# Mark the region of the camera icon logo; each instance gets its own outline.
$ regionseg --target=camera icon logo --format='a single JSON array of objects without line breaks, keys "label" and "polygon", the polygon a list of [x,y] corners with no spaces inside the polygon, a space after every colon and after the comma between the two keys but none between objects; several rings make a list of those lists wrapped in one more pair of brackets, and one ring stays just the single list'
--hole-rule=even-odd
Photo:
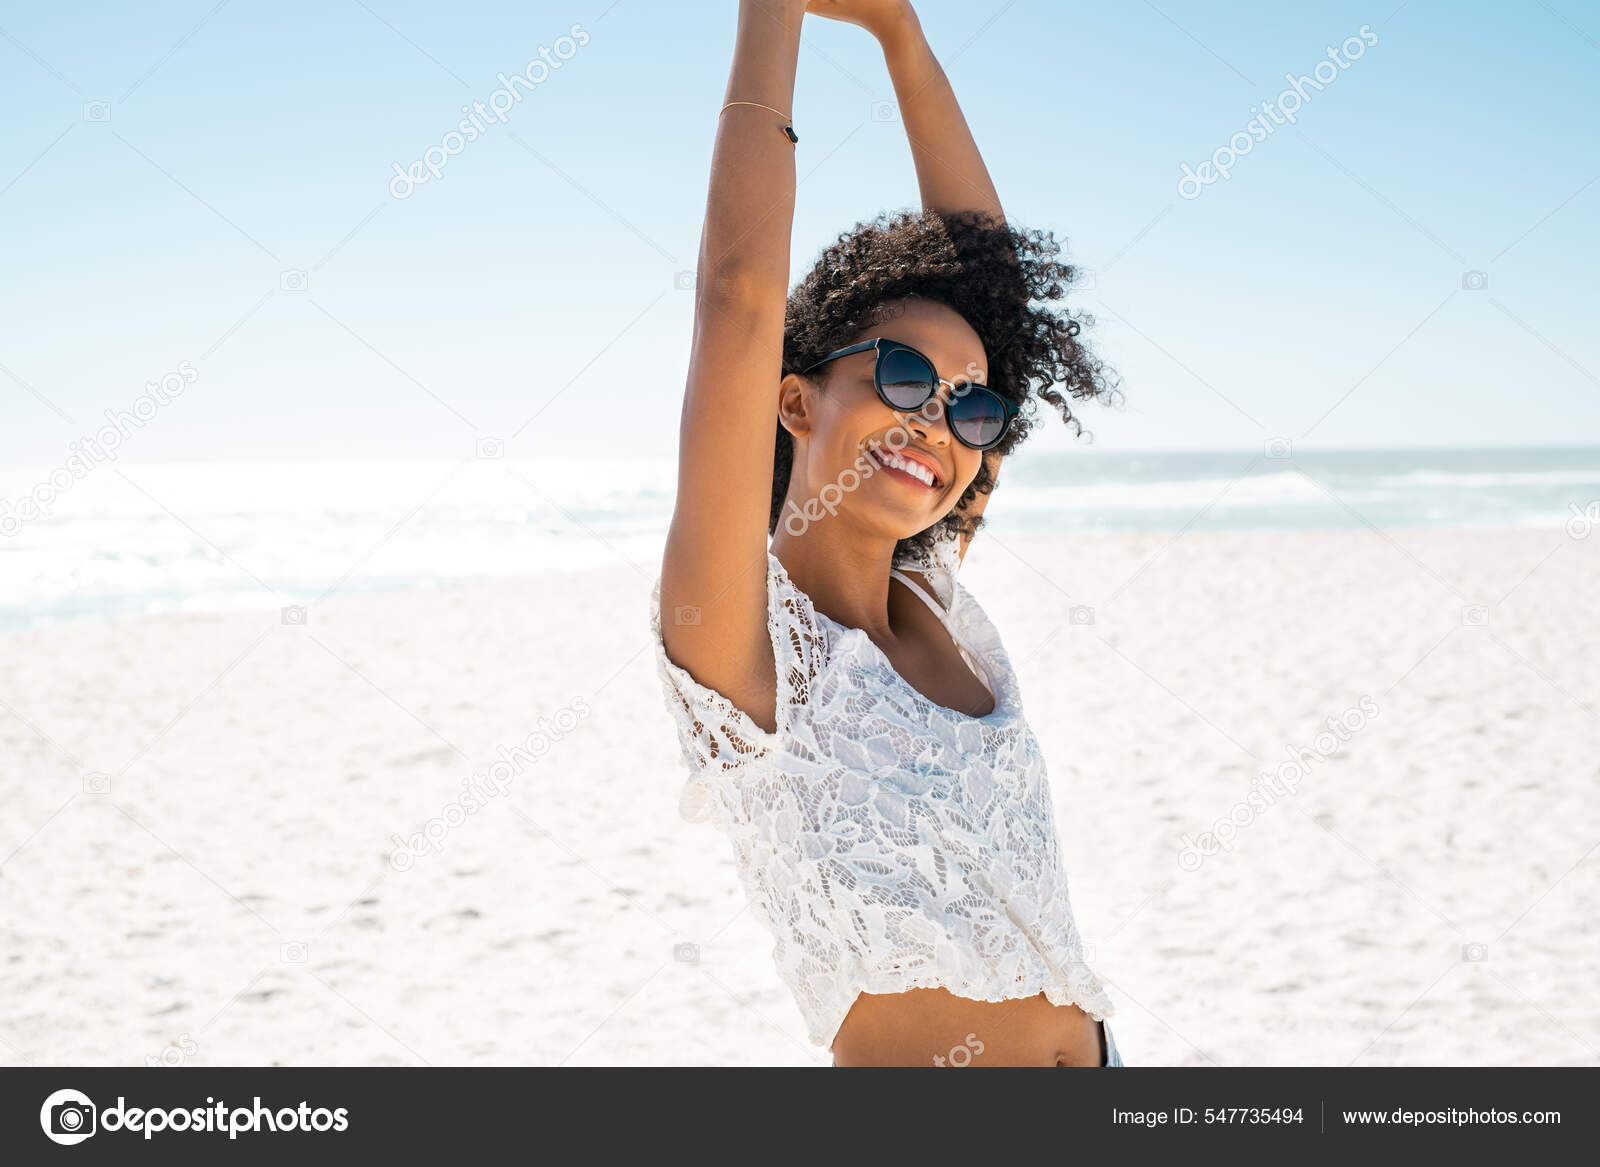
[{"label": "camera icon logo", "polygon": [[296,269],[287,269],[280,274],[280,289],[285,292],[300,293],[307,291],[308,287],[308,274],[304,270]]},{"label": "camera icon logo", "polygon": [[307,622],[307,609],[302,605],[290,605],[281,609],[281,620],[284,625],[304,626]]},{"label": "camera icon logo", "polygon": [[83,789],[86,794],[100,795],[109,794],[111,786],[111,776],[104,772],[97,771],[85,775],[83,781]]},{"label": "camera icon logo", "polygon": [[699,625],[701,621],[701,609],[694,605],[683,605],[674,608],[674,621],[679,625]]},{"label": "camera icon logo", "polygon": [[673,950],[674,960],[683,963],[698,964],[700,951],[698,944],[689,942],[684,942],[674,945]]},{"label": "camera icon logo", "polygon": [[697,286],[698,279],[696,270],[680,270],[674,274],[674,290],[694,290]]},{"label": "camera icon logo", "polygon": [[112,108],[110,101],[96,100],[85,103],[83,107],[83,120],[90,122],[107,122],[111,120]]},{"label": "camera icon logo", "polygon": [[1461,280],[1461,286],[1463,290],[1486,290],[1489,285],[1488,273],[1478,270],[1463,272]]},{"label": "camera icon logo", "polygon": [[303,963],[307,961],[308,953],[308,945],[304,942],[290,942],[280,945],[280,961],[286,963]]},{"label": "camera icon logo", "polygon": [[1292,441],[1287,438],[1280,437],[1267,440],[1264,444],[1264,456],[1269,459],[1278,460],[1285,460],[1290,458],[1292,454]]},{"label": "camera icon logo", "polygon": [[41,1127],[48,1138],[59,1145],[77,1145],[97,1132],[97,1112],[94,1104],[84,1093],[70,1089],[62,1089],[51,1093],[42,1104],[40,1115]]},{"label": "camera icon logo", "polygon": [[1466,962],[1485,962],[1488,958],[1488,945],[1481,943],[1467,943],[1462,946],[1462,960]]},{"label": "camera icon logo", "polygon": [[899,121],[898,105],[893,101],[874,101],[871,106],[871,121],[885,123]]},{"label": "camera icon logo", "polygon": [[1461,620],[1463,625],[1469,627],[1481,627],[1486,626],[1489,620],[1488,608],[1483,605],[1469,605],[1462,608]]},{"label": "camera icon logo", "polygon": [[503,458],[504,444],[501,439],[493,437],[480,438],[477,444],[477,458],[482,459],[498,459]]},{"label": "camera icon logo", "polygon": [[1069,620],[1072,625],[1078,625],[1087,626],[1095,623],[1094,608],[1084,605],[1077,605],[1069,608]]}]

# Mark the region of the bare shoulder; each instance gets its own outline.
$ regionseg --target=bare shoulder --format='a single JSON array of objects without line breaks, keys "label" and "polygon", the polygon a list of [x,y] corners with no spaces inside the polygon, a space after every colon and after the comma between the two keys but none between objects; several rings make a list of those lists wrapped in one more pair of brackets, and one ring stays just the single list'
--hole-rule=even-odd
[{"label": "bare shoulder", "polygon": [[665,565],[674,551],[670,540],[661,579],[660,604],[662,643],[666,656],[699,684],[718,692],[768,734],[777,731],[777,679],[775,658],[769,632],[768,589],[768,559],[766,551],[729,563],[725,576],[690,570],[670,572]]}]

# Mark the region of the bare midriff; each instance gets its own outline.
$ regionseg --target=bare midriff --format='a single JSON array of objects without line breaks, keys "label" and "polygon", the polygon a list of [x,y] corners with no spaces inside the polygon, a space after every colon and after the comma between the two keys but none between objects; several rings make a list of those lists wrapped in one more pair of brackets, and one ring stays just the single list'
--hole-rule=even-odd
[{"label": "bare midriff", "polygon": [[921,988],[894,994],[859,994],[835,1037],[831,1048],[836,1066],[988,1065],[993,1066],[1101,1066],[1102,1060],[1100,1024],[1075,1005],[1053,1005],[1043,994],[991,1003],[959,997],[942,988]]}]

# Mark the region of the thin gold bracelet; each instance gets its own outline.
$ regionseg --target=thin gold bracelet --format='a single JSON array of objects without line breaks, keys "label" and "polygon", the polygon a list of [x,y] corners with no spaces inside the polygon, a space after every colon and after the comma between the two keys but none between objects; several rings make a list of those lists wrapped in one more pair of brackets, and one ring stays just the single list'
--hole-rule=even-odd
[{"label": "thin gold bracelet", "polygon": [[772,107],[753,102],[741,101],[736,101],[726,104],[719,113],[719,119],[722,112],[734,105],[747,105],[765,109],[777,114],[785,120],[786,124],[782,127],[782,131],[792,144],[797,144],[798,138],[787,115]]}]

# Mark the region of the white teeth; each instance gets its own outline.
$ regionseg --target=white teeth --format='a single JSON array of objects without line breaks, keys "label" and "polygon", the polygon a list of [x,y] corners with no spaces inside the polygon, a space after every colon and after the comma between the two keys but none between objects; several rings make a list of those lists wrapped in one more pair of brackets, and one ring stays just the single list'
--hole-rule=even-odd
[{"label": "white teeth", "polygon": [[918,462],[907,460],[892,452],[874,449],[873,453],[881,463],[888,467],[900,470],[918,479],[931,488],[934,484],[934,475],[929,469]]}]

